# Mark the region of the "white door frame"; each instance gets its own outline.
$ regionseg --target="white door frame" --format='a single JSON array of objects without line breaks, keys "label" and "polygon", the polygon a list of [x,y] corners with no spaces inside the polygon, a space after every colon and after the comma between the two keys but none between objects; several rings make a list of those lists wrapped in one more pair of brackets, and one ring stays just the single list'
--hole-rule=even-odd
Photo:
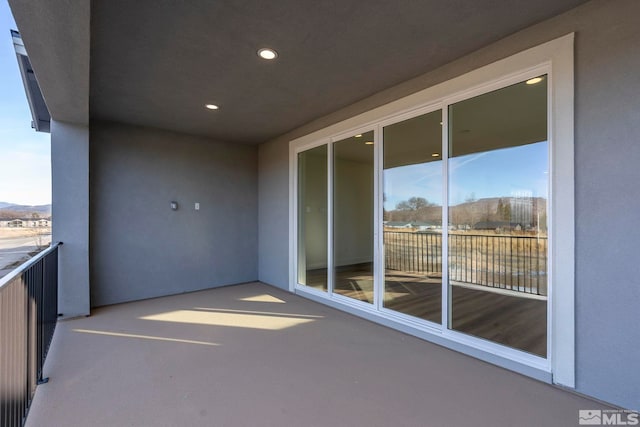
[{"label": "white door frame", "polygon": [[[290,290],[317,301],[346,311],[526,375],[572,388],[575,387],[575,360],[574,217],[574,140],[573,113],[574,105],[573,56],[574,34],[570,34],[532,48],[322,129],[290,142],[289,285]],[[548,129],[550,173],[549,204],[549,265],[548,334],[548,355],[546,359],[450,330],[446,327],[448,314],[448,299],[443,292],[443,326],[413,318],[380,308],[382,271],[380,260],[383,255],[380,228],[382,223],[381,196],[382,174],[380,166],[381,152],[381,132],[383,124],[401,121],[409,117],[419,115],[421,111],[438,106],[443,110],[443,141],[446,141],[448,122],[446,105],[506,86],[542,74],[548,74]],[[332,142],[350,136],[374,129],[376,149],[374,164],[375,226],[374,255],[376,294],[374,305],[364,304],[349,298],[297,285],[297,153],[321,144],[329,144],[328,168],[331,168]],[[332,229],[331,172],[328,183],[329,268],[332,267]],[[443,232],[443,259],[447,259],[445,236]],[[448,158],[446,151],[448,144],[443,144],[443,159]],[[443,291],[448,281],[443,270]],[[443,203],[443,215],[447,214],[447,203]]]}]

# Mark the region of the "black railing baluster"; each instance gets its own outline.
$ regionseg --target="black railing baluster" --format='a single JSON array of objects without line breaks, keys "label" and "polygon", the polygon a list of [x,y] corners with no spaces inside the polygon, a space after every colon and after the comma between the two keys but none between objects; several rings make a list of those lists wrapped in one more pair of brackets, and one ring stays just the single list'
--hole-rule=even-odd
[{"label": "black railing baluster", "polygon": [[465,280],[469,283],[475,283],[473,280],[473,262],[474,250],[474,246],[473,244],[475,239],[471,238],[469,240],[470,245],[469,256],[470,257],[466,257],[468,262],[469,266],[466,270],[466,273],[467,271],[469,277],[465,276]]},{"label": "black railing baluster", "polygon": [[58,250],[61,243],[53,245],[0,280],[0,426],[5,427],[23,426],[26,420],[26,416],[38,383],[42,379],[43,367],[47,352],[52,339],[57,318]]},{"label": "black railing baluster", "polygon": [[496,270],[495,265],[496,267],[495,258],[495,254],[496,256],[495,249],[495,239],[492,239],[491,241],[492,249],[491,247],[492,261],[491,259],[492,264],[491,273],[492,271],[492,276],[491,280],[494,284],[496,283],[495,276]]}]

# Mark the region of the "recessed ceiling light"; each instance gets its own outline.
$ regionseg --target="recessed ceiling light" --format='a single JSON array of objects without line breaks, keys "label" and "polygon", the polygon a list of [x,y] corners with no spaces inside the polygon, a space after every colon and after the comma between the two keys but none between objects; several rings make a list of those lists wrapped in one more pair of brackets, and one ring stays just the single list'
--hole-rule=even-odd
[{"label": "recessed ceiling light", "polygon": [[359,135],[355,135],[355,138],[359,138],[362,137],[362,134],[357,134]]},{"label": "recessed ceiling light", "polygon": [[258,49],[257,53],[260,57],[267,60],[271,60],[275,59],[278,55],[276,51],[272,49],[267,48],[263,48],[259,50]]},{"label": "recessed ceiling light", "polygon": [[439,153],[432,153],[432,155],[430,156],[435,157],[439,157],[440,156]]},{"label": "recessed ceiling light", "polygon": [[367,145],[372,145],[375,143],[372,141],[368,141],[364,143]]},{"label": "recessed ceiling light", "polygon": [[531,79],[530,79],[526,81],[526,84],[531,85],[536,84],[542,81],[543,80],[542,77],[536,77]]},{"label": "recessed ceiling light", "polygon": [[219,109],[219,106],[218,106],[214,104],[206,104],[205,106],[206,108],[211,110],[215,110]]}]

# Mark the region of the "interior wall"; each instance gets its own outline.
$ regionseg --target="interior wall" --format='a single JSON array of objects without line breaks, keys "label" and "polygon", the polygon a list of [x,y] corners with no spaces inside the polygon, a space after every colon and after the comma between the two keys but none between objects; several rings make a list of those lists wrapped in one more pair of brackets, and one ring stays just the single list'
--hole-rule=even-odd
[{"label": "interior wall", "polygon": [[637,167],[640,151],[637,141],[640,130],[639,114],[640,82],[637,77],[640,63],[637,47],[640,42],[640,27],[637,22],[640,11],[640,3],[635,0],[596,0],[508,37],[435,70],[388,89],[290,132],[259,147],[260,257],[260,279],[283,288],[288,288],[288,252],[285,248],[288,240],[288,191],[288,144],[294,139],[529,48],[575,31],[575,131],[576,271],[576,388],[579,392],[629,408],[640,408],[640,371],[636,368],[640,330],[635,326],[640,305],[640,269],[636,256],[640,233],[635,212],[640,212],[640,199],[637,188],[640,177]]},{"label": "interior wall", "polygon": [[[327,240],[327,222],[328,218],[327,203],[327,158],[325,149],[324,155],[309,155],[304,159],[305,177],[304,182],[299,181],[299,186],[303,188],[298,195],[300,202],[304,208],[303,212],[298,212],[299,217],[304,215],[304,225],[300,218],[298,224],[304,228],[304,249],[299,256],[304,259],[303,269],[312,269],[327,268],[328,263]],[[299,168],[301,161],[299,158]]]},{"label": "interior wall", "polygon": [[[225,285],[257,280],[257,147],[215,142],[210,139],[152,129],[105,122],[92,122],[90,130],[91,148],[91,304],[97,306],[192,291]],[[178,211],[171,210],[171,201],[178,202]],[[195,210],[195,202],[200,203],[200,210]]]},{"label": "interior wall", "polygon": [[[361,162],[345,159],[334,159],[334,176],[338,176],[342,179],[343,185],[336,183],[334,187],[334,253],[334,262],[336,267],[373,262],[373,237],[372,233],[373,227],[373,163]],[[359,236],[355,239],[346,236]]]}]

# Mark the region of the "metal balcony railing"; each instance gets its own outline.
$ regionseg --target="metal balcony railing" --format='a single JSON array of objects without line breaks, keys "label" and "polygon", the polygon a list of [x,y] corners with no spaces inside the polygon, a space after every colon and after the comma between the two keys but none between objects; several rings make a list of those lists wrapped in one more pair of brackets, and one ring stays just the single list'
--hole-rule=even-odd
[{"label": "metal balcony railing", "polygon": [[[449,269],[448,273],[450,281],[543,296],[547,296],[547,238],[534,236],[468,234],[449,234]],[[388,231],[384,230],[385,256],[385,268],[428,276],[442,274],[442,237],[441,233]]]},{"label": "metal balcony railing", "polygon": [[37,385],[47,381],[42,375],[43,366],[53,335],[58,315],[57,309],[58,291],[58,249],[60,243],[51,246],[0,280],[0,427],[11,427],[24,425],[27,413]]}]

